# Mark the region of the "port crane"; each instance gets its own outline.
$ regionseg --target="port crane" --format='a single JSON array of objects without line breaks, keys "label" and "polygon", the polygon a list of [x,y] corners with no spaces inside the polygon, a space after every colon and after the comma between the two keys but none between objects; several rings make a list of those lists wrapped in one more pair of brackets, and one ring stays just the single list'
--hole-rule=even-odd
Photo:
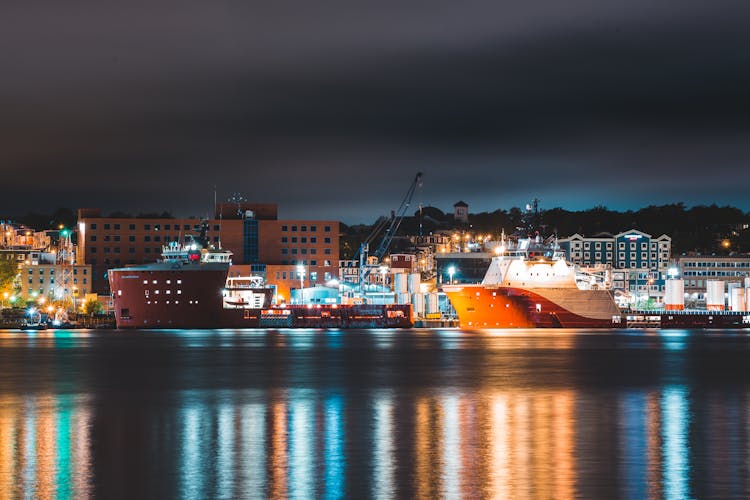
[{"label": "port crane", "polygon": [[422,186],[422,180],[423,174],[419,171],[410,185],[397,210],[391,212],[390,218],[382,217],[368,237],[363,241],[354,257],[355,259],[359,258],[359,275],[358,288],[361,294],[364,290],[364,284],[371,272],[376,266],[368,264],[369,250],[369,246],[381,232],[385,228],[385,232],[380,243],[372,255],[380,262],[388,250],[410,204],[417,188]]}]

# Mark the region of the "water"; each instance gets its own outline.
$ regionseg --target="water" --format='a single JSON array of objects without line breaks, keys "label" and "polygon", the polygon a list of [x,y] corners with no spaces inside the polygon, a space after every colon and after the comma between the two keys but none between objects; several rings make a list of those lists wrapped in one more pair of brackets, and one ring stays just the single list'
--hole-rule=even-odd
[{"label": "water", "polygon": [[412,331],[219,330],[215,331],[67,331],[25,333],[0,330],[0,498],[263,498],[393,498],[675,498],[741,498],[750,496],[750,336],[747,332],[662,332],[508,331],[465,333],[454,330]]}]

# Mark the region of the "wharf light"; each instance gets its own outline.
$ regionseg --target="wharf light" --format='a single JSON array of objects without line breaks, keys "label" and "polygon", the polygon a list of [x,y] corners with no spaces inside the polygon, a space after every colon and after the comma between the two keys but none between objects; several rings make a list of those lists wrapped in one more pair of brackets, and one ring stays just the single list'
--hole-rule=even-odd
[{"label": "wharf light", "polygon": [[670,267],[667,272],[667,273],[670,278],[675,278],[679,273],[678,269],[675,267]]},{"label": "wharf light", "polygon": [[454,266],[450,266],[448,269],[449,279],[449,284],[453,284],[453,275],[454,275],[456,270]]}]

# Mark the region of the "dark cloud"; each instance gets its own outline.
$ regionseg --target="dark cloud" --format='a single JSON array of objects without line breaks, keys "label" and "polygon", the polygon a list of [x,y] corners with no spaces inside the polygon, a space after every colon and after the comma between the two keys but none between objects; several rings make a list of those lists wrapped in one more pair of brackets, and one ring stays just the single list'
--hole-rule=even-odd
[{"label": "dark cloud", "polygon": [[0,213],[59,206],[101,206],[108,210],[164,210],[201,215],[216,186],[221,196],[238,190],[254,201],[278,201],[283,217],[333,217],[349,222],[367,220],[396,206],[417,170],[425,172],[425,184],[416,201],[446,209],[462,198],[478,211],[518,205],[537,195],[550,205],[578,208],[599,204],[622,208],[676,201],[733,203],[750,210],[741,186],[747,184],[750,35],[745,25],[750,5],[744,2],[549,2],[317,3],[313,4],[234,2],[33,3],[16,4],[0,17],[0,62],[4,71],[0,92],[0,160],[5,186]]}]

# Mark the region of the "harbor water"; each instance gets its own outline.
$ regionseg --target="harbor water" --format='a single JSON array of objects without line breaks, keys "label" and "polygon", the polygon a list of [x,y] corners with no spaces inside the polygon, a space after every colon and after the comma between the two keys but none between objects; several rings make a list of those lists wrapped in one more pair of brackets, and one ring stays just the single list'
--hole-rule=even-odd
[{"label": "harbor water", "polygon": [[749,331],[632,330],[522,330],[478,331],[416,330],[320,330],[0,331],[0,498],[432,498],[668,498],[750,498],[750,335]]}]

